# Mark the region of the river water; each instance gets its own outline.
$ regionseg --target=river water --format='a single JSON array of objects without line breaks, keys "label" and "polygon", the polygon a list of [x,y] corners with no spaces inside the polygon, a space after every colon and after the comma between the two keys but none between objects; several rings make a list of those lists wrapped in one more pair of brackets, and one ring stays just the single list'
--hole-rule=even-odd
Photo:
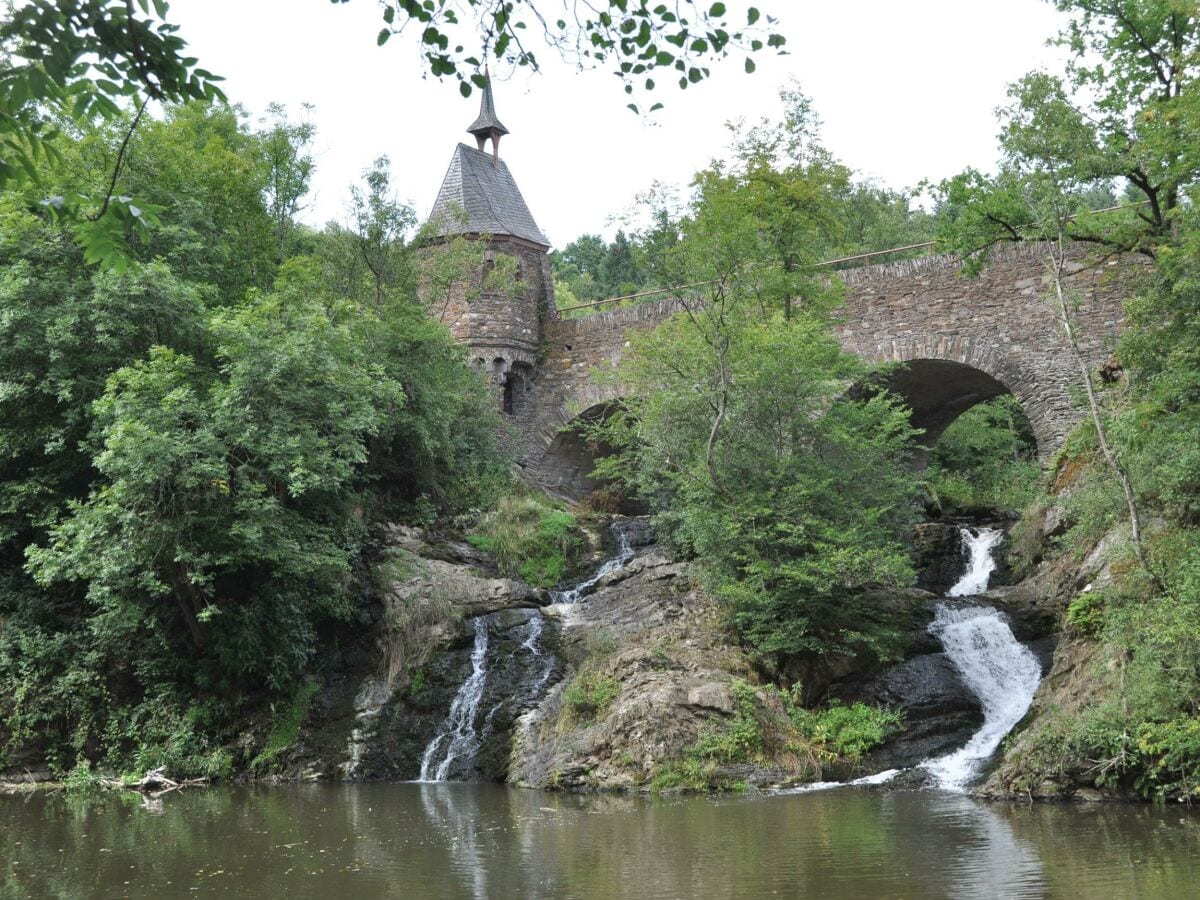
[{"label": "river water", "polygon": [[1200,815],[1178,807],[987,804],[946,791],[843,789],[790,796],[664,799],[558,795],[497,785],[449,784],[296,785],[180,791],[147,806],[133,793],[92,801],[58,795],[0,796],[0,897],[188,897],[208,895],[302,898],[616,898],[797,897],[826,898],[1188,898],[1200,892]]}]

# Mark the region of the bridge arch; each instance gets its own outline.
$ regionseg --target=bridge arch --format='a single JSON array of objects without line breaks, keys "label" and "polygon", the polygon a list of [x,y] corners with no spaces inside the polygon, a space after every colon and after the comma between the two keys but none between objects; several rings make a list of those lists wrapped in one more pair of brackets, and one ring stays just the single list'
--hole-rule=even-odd
[{"label": "bridge arch", "polygon": [[[596,478],[591,474],[597,460],[611,453],[611,448],[586,436],[583,428],[603,420],[617,408],[622,398],[618,390],[597,391],[591,402],[577,401],[560,409],[555,417],[559,424],[541,435],[536,454],[527,468],[527,474],[550,494],[573,503],[581,500],[609,486],[610,482]],[[631,507],[620,509],[624,512],[638,512]]]},{"label": "bridge arch", "polygon": [[883,373],[877,380],[906,401],[912,412],[912,423],[925,432],[924,444],[931,447],[950,424],[974,405],[1011,392],[1029,418],[1040,456],[1045,459],[1060,446],[1066,432],[1078,417],[1067,389],[1074,381],[1069,362],[1063,358],[1061,365],[1032,367],[1017,354],[1005,354],[965,336],[930,335],[892,342],[866,350],[850,347],[865,361],[876,364],[896,363],[896,369]]}]

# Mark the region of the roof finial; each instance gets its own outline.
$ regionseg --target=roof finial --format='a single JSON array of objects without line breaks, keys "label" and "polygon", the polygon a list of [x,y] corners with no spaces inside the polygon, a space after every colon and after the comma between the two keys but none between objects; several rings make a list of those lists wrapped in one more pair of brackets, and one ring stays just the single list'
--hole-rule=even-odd
[{"label": "roof finial", "polygon": [[488,68],[485,66],[484,78],[485,82],[482,95],[479,115],[467,131],[476,137],[478,149],[483,152],[487,139],[491,138],[493,145],[493,166],[498,161],[498,145],[501,136],[510,133],[496,116],[493,96]]}]

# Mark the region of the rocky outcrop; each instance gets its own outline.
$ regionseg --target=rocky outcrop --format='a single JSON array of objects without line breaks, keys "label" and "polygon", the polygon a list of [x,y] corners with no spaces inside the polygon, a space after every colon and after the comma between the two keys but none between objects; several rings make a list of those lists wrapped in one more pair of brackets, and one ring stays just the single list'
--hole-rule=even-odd
[{"label": "rocky outcrop", "polygon": [[393,525],[386,528],[385,556],[399,563],[392,569],[382,565],[379,570],[385,581],[383,586],[387,605],[400,606],[430,598],[448,605],[462,618],[470,618],[506,610],[544,606],[548,601],[548,593],[518,580],[490,576],[486,570],[494,568],[488,556],[464,543],[447,541],[435,543],[426,541],[417,529]]},{"label": "rocky outcrop", "polygon": [[[451,780],[503,782],[508,776],[510,735],[518,718],[536,703],[541,693],[533,688],[561,676],[562,664],[554,653],[556,631],[551,625],[544,628],[536,655],[527,646],[535,610],[513,609],[485,616],[488,649],[485,660],[487,674],[480,702],[479,751],[454,761],[446,775]],[[419,680],[411,679],[404,686],[389,692],[371,721],[355,765],[345,773],[360,780],[412,780],[420,774],[422,756],[444,722],[456,693],[470,673],[474,627],[465,620],[455,642],[429,659]]]},{"label": "rocky outcrop", "polygon": [[[974,793],[989,798],[1104,800],[1134,798],[1126,788],[1115,784],[1096,785],[1104,767],[1092,760],[1082,760],[1062,748],[1063,725],[1114,694],[1124,661],[1113,648],[1068,628],[1054,643],[1052,655],[1045,652],[1047,641],[1036,642],[1048,659],[1048,673],[1036,693],[1027,715],[1005,744],[1001,759]],[[1107,585],[1112,579],[1111,562],[1123,536],[1115,529],[1102,537],[1080,561],[1066,554],[1041,563],[1032,575],[1013,587],[996,592],[1004,607],[1025,615],[1018,620],[1053,628],[1061,624],[1068,606],[1074,598]],[[1044,536],[1062,528],[1060,516],[1043,515]],[[1058,748],[1048,753],[1046,747]]]},{"label": "rocky outcrop", "polygon": [[913,532],[913,551],[914,567],[918,574],[917,587],[938,595],[943,594],[959,580],[967,566],[967,552],[962,540],[959,526],[941,522],[927,522],[916,525]]},{"label": "rocky outcrop", "polygon": [[547,666],[561,667],[552,651],[557,627],[551,623],[541,631],[537,655],[525,647],[537,610],[549,600],[546,592],[517,580],[497,577],[490,557],[461,541],[432,539],[416,529],[388,524],[382,529],[383,545],[372,581],[381,601],[381,614],[373,638],[342,650],[322,690],[315,697],[299,740],[282,758],[275,775],[285,779],[413,779],[419,774],[422,752],[445,719],[455,693],[471,669],[472,620],[485,617],[493,674],[481,703],[488,714],[485,725],[499,750],[483,753],[468,766],[456,767],[453,777],[475,780],[504,780],[507,773],[507,736],[516,720],[535,700],[520,693],[519,685],[556,675]]},{"label": "rocky outcrop", "polygon": [[646,788],[659,768],[680,758],[706,729],[720,728],[735,710],[731,682],[751,673],[749,661],[726,637],[715,602],[692,581],[689,568],[651,548],[608,577],[581,603],[547,610],[564,622],[560,645],[572,666],[572,674],[550,691],[541,705],[522,719],[514,739],[510,780],[522,785],[575,790],[633,790]]}]

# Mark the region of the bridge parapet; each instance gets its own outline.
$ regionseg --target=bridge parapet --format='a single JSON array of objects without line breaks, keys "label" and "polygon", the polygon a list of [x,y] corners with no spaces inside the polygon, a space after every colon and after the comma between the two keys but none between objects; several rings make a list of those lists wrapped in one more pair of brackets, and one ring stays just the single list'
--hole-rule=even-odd
[{"label": "bridge parapet", "polygon": [[[913,420],[933,442],[963,410],[1007,390],[1015,395],[1028,414],[1043,458],[1053,453],[1082,414],[1071,399],[1080,382],[1077,365],[1062,334],[1049,293],[1046,245],[1031,242],[998,249],[976,277],[962,276],[958,257],[944,255],[869,265],[836,273],[846,283],[846,299],[838,314],[837,334],[844,349],[872,363],[909,362],[907,374],[897,377],[894,387],[905,396],[913,410]],[[679,299],[667,298],[574,319],[553,319],[545,323],[542,356],[532,390],[531,428],[525,435],[524,465],[533,480],[545,480],[546,473],[567,471],[562,465],[547,464],[546,456],[562,427],[584,412],[624,395],[624,388],[611,376],[630,344],[631,332],[650,329],[683,308]],[[1143,269],[1142,260],[1122,255],[1097,264],[1078,246],[1068,262],[1068,288],[1080,302],[1075,312],[1080,346],[1090,366],[1097,367],[1109,357],[1123,323],[1123,307],[1132,275]]]}]

